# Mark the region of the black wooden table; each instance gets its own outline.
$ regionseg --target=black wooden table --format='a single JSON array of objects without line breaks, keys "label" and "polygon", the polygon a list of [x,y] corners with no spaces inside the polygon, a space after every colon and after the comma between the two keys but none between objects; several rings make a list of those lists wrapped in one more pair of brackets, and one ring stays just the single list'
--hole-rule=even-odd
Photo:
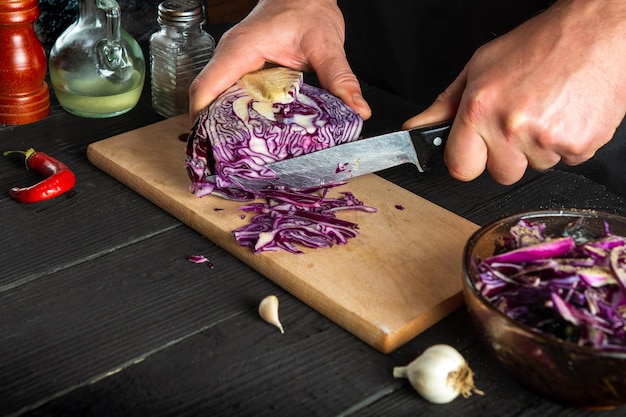
[{"label": "black wooden table", "polygon": [[[558,416],[625,415],[624,407],[599,413],[570,408],[529,392],[505,373],[477,340],[467,313],[463,307],[388,356],[371,348],[165,212],[90,164],[85,153],[89,143],[162,120],[151,108],[148,84],[137,108],[114,119],[83,119],[64,112],[52,96],[52,112],[45,120],[29,125],[0,127],[1,150],[35,148],[66,162],[79,178],[74,191],[50,201],[28,205],[17,203],[7,193],[12,186],[25,186],[40,179],[12,157],[0,159],[0,339],[0,416],[9,416],[403,416]],[[388,179],[478,224],[521,210],[560,207],[590,208],[626,214],[625,201],[581,176],[557,171],[544,174],[530,173],[513,187],[496,186],[487,175],[467,184],[452,180],[439,160],[427,175],[417,176],[406,166],[380,173]],[[431,405],[420,398],[405,381],[392,378],[392,367],[405,364],[435,342],[452,344],[466,356],[485,395],[456,400],[449,405]],[[394,129],[416,110],[410,104],[369,87],[365,92],[374,107],[374,117],[364,125],[366,135]],[[257,318],[257,301],[272,292],[280,297],[284,335]],[[213,269],[187,261],[189,254],[203,254],[215,264]]]}]

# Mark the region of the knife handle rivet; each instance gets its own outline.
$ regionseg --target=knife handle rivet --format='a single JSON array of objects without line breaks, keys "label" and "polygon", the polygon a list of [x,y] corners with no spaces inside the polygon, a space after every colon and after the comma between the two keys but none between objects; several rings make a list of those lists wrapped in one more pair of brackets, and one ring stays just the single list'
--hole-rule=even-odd
[{"label": "knife handle rivet", "polygon": [[443,143],[443,139],[439,136],[438,136],[434,138],[432,143],[433,143],[434,146],[441,146]]}]

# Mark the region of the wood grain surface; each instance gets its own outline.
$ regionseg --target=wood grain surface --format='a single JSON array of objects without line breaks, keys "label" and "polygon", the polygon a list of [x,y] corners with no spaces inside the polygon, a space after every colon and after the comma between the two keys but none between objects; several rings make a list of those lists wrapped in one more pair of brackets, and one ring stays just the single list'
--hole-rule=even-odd
[{"label": "wood grain surface", "polygon": [[188,191],[190,183],[184,165],[184,143],[179,139],[188,133],[188,117],[183,115],[90,144],[87,155],[92,163],[202,234],[353,334],[382,352],[391,352],[462,305],[461,286],[461,258],[465,241],[478,226],[373,174],[356,178],[331,192],[351,191],[367,205],[378,208],[377,214],[354,211],[341,213],[340,218],[358,223],[360,234],[346,245],[337,245],[331,248],[306,250],[302,256],[284,252],[255,253],[249,248],[241,247],[232,236],[232,230],[249,222],[250,218],[238,209],[242,203],[211,196],[197,198]]}]

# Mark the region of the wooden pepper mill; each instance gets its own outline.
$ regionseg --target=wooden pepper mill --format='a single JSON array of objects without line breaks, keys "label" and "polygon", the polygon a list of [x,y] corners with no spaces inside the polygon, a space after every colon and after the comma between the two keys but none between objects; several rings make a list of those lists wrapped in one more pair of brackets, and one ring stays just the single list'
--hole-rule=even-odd
[{"label": "wooden pepper mill", "polygon": [[38,0],[0,0],[0,123],[14,125],[31,123],[43,119],[49,114],[50,106],[48,86],[44,80],[47,67],[45,51],[34,30],[33,24],[39,16]]}]

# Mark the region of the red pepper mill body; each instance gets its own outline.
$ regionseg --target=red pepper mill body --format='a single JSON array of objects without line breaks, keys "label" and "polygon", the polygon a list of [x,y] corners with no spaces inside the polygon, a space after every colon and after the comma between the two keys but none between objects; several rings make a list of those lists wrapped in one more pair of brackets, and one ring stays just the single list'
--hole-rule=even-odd
[{"label": "red pepper mill body", "polygon": [[42,45],[35,32],[33,25],[39,14],[38,0],[0,0],[0,123],[12,125],[31,123],[43,119],[49,114],[50,106],[48,87],[44,79],[47,67],[45,52]]}]

